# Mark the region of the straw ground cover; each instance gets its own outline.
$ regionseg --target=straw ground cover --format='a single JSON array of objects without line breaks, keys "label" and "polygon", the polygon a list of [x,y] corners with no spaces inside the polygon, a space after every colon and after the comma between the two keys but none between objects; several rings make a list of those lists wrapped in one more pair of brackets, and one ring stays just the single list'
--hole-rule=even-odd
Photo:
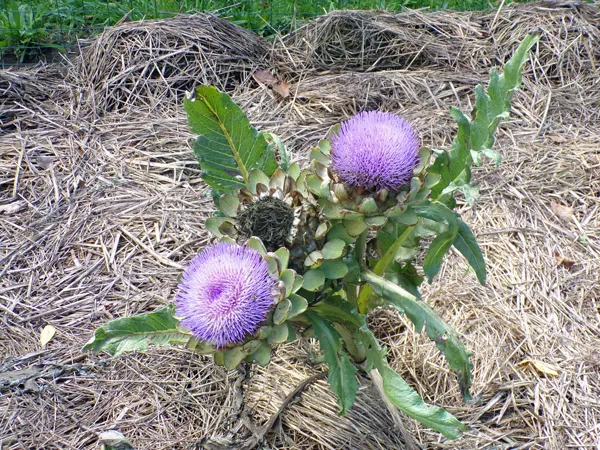
[{"label": "straw ground cover", "polygon": [[[224,448],[235,439],[251,443],[295,386],[323,369],[310,364],[308,355],[317,349],[308,342],[280,347],[270,367],[226,372],[198,355],[157,349],[116,360],[80,353],[92,330],[106,320],[156,309],[171,301],[180,269],[209,241],[202,222],[212,208],[189,145],[190,137],[180,99],[183,91],[204,80],[226,87],[259,128],[280,134],[300,161],[330,126],[361,110],[378,108],[406,115],[433,148],[447,142],[452,131],[446,109],[455,104],[469,110],[471,89],[486,78],[489,67],[504,61],[531,27],[539,27],[541,39],[525,69],[523,89],[515,96],[511,121],[502,126],[498,144],[505,160],[498,169],[488,165],[473,174],[483,193],[475,209],[463,205],[462,214],[473,227],[488,263],[488,283],[482,288],[457,254],[446,260],[440,279],[423,291],[423,297],[461,333],[474,354],[474,405],[461,403],[459,391],[432,343],[408,330],[411,325],[391,311],[381,311],[372,319],[391,352],[390,361],[426,400],[443,406],[473,428],[459,441],[447,441],[402,416],[402,433],[365,377],[355,405],[346,418],[336,417],[336,403],[323,378],[313,380],[268,429],[262,448],[591,448],[600,444],[600,283],[600,160],[599,16],[593,5],[515,5],[493,13],[333,13],[270,45],[209,17],[118,26],[97,39],[69,69],[68,76],[51,67],[32,72],[2,72],[0,183],[0,356],[0,443],[4,449],[97,449],[98,433],[113,428],[125,433],[139,449]],[[252,79],[252,70],[266,68],[293,85],[286,99]],[[58,331],[43,349],[40,344],[40,332],[48,323]]]}]

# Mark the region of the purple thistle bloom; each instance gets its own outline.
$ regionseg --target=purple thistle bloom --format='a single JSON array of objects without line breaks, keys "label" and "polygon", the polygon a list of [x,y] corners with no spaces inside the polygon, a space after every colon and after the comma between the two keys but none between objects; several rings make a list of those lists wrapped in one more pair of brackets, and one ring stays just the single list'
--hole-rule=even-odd
[{"label": "purple thistle bloom", "polygon": [[182,317],[181,324],[190,330],[195,337],[220,348],[230,344],[243,342],[247,335],[252,334],[257,330],[260,323],[265,320],[269,311],[274,305],[277,296],[276,281],[269,272],[267,263],[257,251],[251,248],[231,243],[221,242],[205,249],[189,263],[183,274],[175,299],[176,315]]},{"label": "purple thistle bloom", "polygon": [[331,166],[343,182],[354,187],[362,186],[368,189],[397,191],[412,178],[413,169],[419,164],[419,156],[420,142],[418,137],[409,122],[402,118],[393,114],[379,111],[362,112],[342,123],[340,131],[331,141]]}]

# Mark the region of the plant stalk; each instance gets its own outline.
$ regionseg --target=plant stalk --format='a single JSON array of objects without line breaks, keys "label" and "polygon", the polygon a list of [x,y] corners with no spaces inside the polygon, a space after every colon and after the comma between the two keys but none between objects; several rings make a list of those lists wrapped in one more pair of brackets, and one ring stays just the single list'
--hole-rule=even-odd
[{"label": "plant stalk", "polygon": [[[406,240],[412,231],[413,227],[409,226],[396,240],[392,246],[388,250],[385,254],[378,262],[373,269],[374,274],[381,276],[387,268],[394,260],[394,258],[399,249]],[[365,314],[367,311],[368,301],[373,292],[373,290],[370,285],[366,284],[360,289],[358,301],[358,309],[361,314]]]}]

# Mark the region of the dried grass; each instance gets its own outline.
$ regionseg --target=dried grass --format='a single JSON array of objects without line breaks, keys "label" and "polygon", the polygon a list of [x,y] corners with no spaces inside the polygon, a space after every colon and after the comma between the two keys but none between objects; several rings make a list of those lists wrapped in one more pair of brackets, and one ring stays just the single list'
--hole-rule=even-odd
[{"label": "dried grass", "polygon": [[0,71],[0,131],[4,133],[13,129],[23,117],[33,118],[39,111],[47,112],[40,109],[41,103],[50,98],[51,92],[57,100],[68,95],[68,86],[56,82],[62,77],[62,71],[56,66],[41,66],[28,71],[20,71],[16,72],[9,70]]},{"label": "dried grass", "polygon": [[77,69],[76,80],[85,81],[85,95],[82,99],[98,114],[122,109],[126,110],[134,105],[150,110],[164,102],[178,101],[186,90],[192,90],[196,84],[212,84],[229,92],[247,79],[253,70],[268,65],[269,50],[265,42],[255,34],[228,21],[209,14],[199,14],[190,16],[178,16],[168,20],[128,22],[107,29],[84,50]]},{"label": "dried grass", "polygon": [[[276,45],[271,56],[258,51],[238,64],[227,56],[247,54],[247,41],[225,39],[219,28],[202,27],[202,42],[193,53],[194,61],[212,61],[209,68],[171,60],[179,71],[165,79],[148,78],[152,49],[187,52],[191,42],[172,37],[183,34],[180,20],[121,25],[99,37],[66,79],[43,85],[44,73],[0,72],[0,80],[10,79],[15,99],[0,105],[0,115],[9,113],[27,97],[25,113],[14,114],[1,139],[0,156],[0,364],[0,447],[8,449],[93,449],[100,432],[117,427],[140,449],[212,449],[250,435],[248,420],[264,425],[298,383],[323,369],[307,361],[313,344],[304,342],[279,347],[270,367],[226,372],[205,359],[182,350],[153,349],[146,355],[130,355],[114,360],[79,352],[95,327],[109,319],[152,310],[170,302],[181,266],[209,241],[202,222],[212,208],[189,145],[191,137],[180,104],[181,91],[203,80],[223,83],[260,128],[280,134],[299,159],[335,123],[362,109],[380,108],[403,114],[415,123],[425,143],[435,146],[447,144],[454,129],[445,112],[450,104],[470,109],[472,86],[484,80],[489,66],[510,54],[531,24],[542,25],[542,39],[526,68],[523,89],[515,98],[512,120],[503,126],[497,143],[505,159],[499,169],[487,165],[473,173],[483,190],[476,209],[460,208],[481,243],[489,269],[487,286],[481,287],[458,254],[450,254],[439,279],[424,289],[424,297],[461,333],[474,354],[476,404],[464,405],[453,377],[430,341],[412,333],[410,323],[390,311],[379,311],[370,321],[390,350],[390,362],[428,401],[443,405],[473,428],[463,439],[452,443],[406,418],[405,425],[422,448],[480,449],[484,448],[539,449],[591,448],[600,445],[600,331],[600,141],[598,137],[600,94],[597,78],[597,21],[590,6],[534,5],[504,7],[499,13],[378,14],[349,12],[325,16]],[[336,416],[335,400],[323,380],[315,382],[284,410],[262,448],[402,448],[404,441],[367,379],[362,379],[357,403],[346,419]],[[294,81],[291,98],[284,101],[246,77],[250,69],[277,60],[279,73]],[[559,377],[545,377],[519,364],[527,358],[556,365]],[[59,330],[46,348],[40,349],[39,332],[48,323]],[[565,222],[553,212],[552,201],[573,208],[573,217]],[[363,41],[371,44],[368,50],[339,51],[340,41],[350,46]],[[350,35],[335,23],[361,23]],[[440,40],[430,41],[431,29],[440,29]],[[559,262],[564,256],[575,262],[570,268]],[[44,88],[27,95],[31,83]],[[409,68],[402,58],[413,58],[423,48]],[[391,37],[383,33],[382,16]],[[140,68],[127,75],[127,66]]]}]

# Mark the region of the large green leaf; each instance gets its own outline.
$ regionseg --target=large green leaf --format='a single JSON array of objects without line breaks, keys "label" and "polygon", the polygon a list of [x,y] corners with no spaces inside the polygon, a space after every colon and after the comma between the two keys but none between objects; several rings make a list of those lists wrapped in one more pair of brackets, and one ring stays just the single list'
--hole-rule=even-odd
[{"label": "large green leaf", "polygon": [[472,365],[469,359],[471,355],[466,349],[455,330],[444,322],[442,318],[427,304],[418,300],[415,296],[394,283],[367,270],[362,272],[362,277],[373,287],[374,291],[390,304],[408,317],[415,326],[416,332],[421,332],[424,326],[429,338],[435,342],[439,350],[443,353],[451,368],[457,375],[462,395],[467,401],[472,398],[469,392],[472,379],[471,369]]},{"label": "large green leaf", "polygon": [[445,255],[454,242],[458,232],[458,222],[456,216],[451,210],[441,203],[434,202],[427,205],[416,207],[415,210],[418,216],[425,218],[444,225],[445,231],[441,232],[431,243],[427,252],[423,265],[423,269],[430,283],[440,269],[442,260]]},{"label": "large green leaf", "polygon": [[435,151],[436,158],[429,171],[441,175],[441,181],[431,188],[431,198],[445,204],[450,207],[454,207],[453,191],[458,190],[464,192],[469,202],[473,201],[477,191],[470,186],[471,176],[470,169],[471,163],[481,164],[481,155],[488,157],[499,163],[499,154],[491,149],[494,143],[494,134],[500,122],[509,116],[511,100],[514,92],[521,84],[521,73],[522,67],[528,57],[530,48],[538,41],[538,35],[531,34],[525,38],[512,57],[506,64],[502,73],[491,69],[490,80],[487,90],[480,85],[475,88],[475,105],[470,118],[456,108],[450,109],[450,114],[458,124],[458,131],[450,149],[442,151]]},{"label": "large green leaf", "polygon": [[121,318],[110,321],[98,328],[89,342],[83,347],[84,351],[90,350],[95,352],[106,351],[112,355],[117,356],[128,351],[147,351],[149,345],[165,346],[179,344],[187,344],[192,336],[183,332],[177,328],[179,321],[174,316],[174,309],[172,305],[154,312],[125,318]]},{"label": "large green leaf", "polygon": [[458,218],[458,233],[454,241],[453,245],[467,260],[470,266],[474,269],[479,282],[484,285],[486,281],[486,268],[485,261],[475,237],[468,225]]},{"label": "large green leaf", "polygon": [[317,313],[321,317],[332,322],[337,322],[353,328],[359,328],[365,324],[365,320],[363,315],[357,314],[355,310],[350,303],[339,296],[330,296],[310,306],[309,310]]},{"label": "large green leaf", "polygon": [[328,381],[332,391],[337,395],[339,405],[341,409],[340,414],[344,415],[349,408],[353,405],[358,387],[355,375],[358,369],[350,362],[347,354],[343,351],[341,337],[337,331],[325,320],[316,313],[308,309],[305,313],[307,318],[313,327],[316,336],[319,341],[321,349],[324,353],[325,360],[328,365]]},{"label": "large green leaf", "polygon": [[253,128],[241,108],[226,94],[211,86],[198,86],[192,96],[184,98],[184,106],[192,132],[199,135],[194,145],[194,152],[201,165],[203,180],[216,191],[220,193],[228,192],[248,185],[249,173],[252,169],[259,169],[269,176],[276,170],[277,164],[272,146],[268,144],[263,134]]},{"label": "large green leaf", "polygon": [[448,439],[457,439],[468,428],[451,414],[439,407],[426,405],[416,391],[397,373],[388,366],[385,357],[385,353],[380,347],[370,330],[365,327],[360,330],[363,347],[367,349],[367,371],[376,370],[381,374],[383,383],[383,391],[389,401],[400,410],[425,425],[441,433]]}]

